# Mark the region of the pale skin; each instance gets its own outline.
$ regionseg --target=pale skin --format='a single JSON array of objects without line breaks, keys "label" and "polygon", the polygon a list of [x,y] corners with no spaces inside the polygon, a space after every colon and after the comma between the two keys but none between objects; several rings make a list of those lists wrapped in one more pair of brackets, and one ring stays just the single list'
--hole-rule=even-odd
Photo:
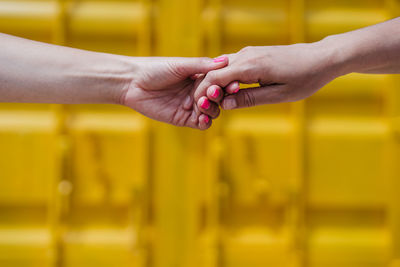
[{"label": "pale skin", "polygon": [[[258,105],[297,101],[309,97],[335,78],[352,72],[367,73],[400,73],[400,17],[386,22],[347,33],[331,36],[314,43],[283,46],[247,47],[234,54],[226,55],[214,60],[209,58],[138,58],[99,53],[41,43],[7,35],[0,33],[0,102],[77,104],[88,103],[104,103],[125,105],[153,119],[179,126],[185,126],[203,130],[210,127],[212,120],[219,116],[219,104],[225,109],[245,108]],[[261,87],[239,90],[239,83],[259,83]]]},{"label": "pale skin", "polygon": [[[201,112],[211,115],[219,113],[219,104],[227,110],[267,104],[272,104],[286,102],[292,102],[304,99],[314,94],[325,85],[340,76],[355,72],[360,73],[383,74],[393,74],[400,73],[400,17],[386,22],[347,33],[331,36],[314,43],[306,43],[282,46],[247,47],[234,54],[229,54],[229,66],[218,70],[210,71],[198,86],[195,95],[195,99]],[[239,82],[247,84],[259,83],[261,87],[239,90]],[[207,108],[202,108],[204,101],[212,101],[212,105]],[[217,97],[213,97],[214,91],[221,91]],[[225,96],[221,93],[224,88]]]},{"label": "pale skin", "polygon": [[151,58],[129,57],[88,51],[36,42],[0,33],[0,102],[23,103],[44,103],[77,104],[91,103],[120,104],[132,108],[150,118],[178,126],[184,126],[203,130],[209,128],[214,117],[199,113],[193,99],[196,77],[200,77],[209,71],[224,67],[228,64],[227,56],[216,59],[204,58]]}]

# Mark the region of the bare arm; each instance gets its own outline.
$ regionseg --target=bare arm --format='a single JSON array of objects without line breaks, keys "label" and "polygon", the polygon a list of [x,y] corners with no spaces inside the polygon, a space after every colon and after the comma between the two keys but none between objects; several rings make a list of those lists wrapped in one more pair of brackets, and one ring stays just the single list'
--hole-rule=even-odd
[{"label": "bare arm", "polygon": [[389,74],[395,74],[400,73],[400,17],[392,20],[382,23],[343,34],[336,35],[325,38],[322,42],[327,48],[331,50],[336,59],[332,60],[342,68],[344,74],[353,72],[366,73]]},{"label": "bare arm", "polygon": [[32,41],[0,33],[0,102],[57,103],[66,103],[70,104],[81,103],[118,103],[121,90],[129,85],[130,80],[135,69],[134,65],[129,63],[124,57],[69,48]]},{"label": "bare arm", "polygon": [[[299,44],[284,46],[247,47],[237,53],[228,55],[230,64],[225,68],[209,72],[205,78],[196,89],[195,98],[201,111],[208,115],[207,110],[201,108],[201,104],[205,98],[219,102],[224,109],[231,109],[247,107],[258,105],[297,101],[309,97],[325,85],[338,77],[352,72],[367,73],[386,73],[391,74],[400,73],[400,17],[386,22],[347,33],[330,36],[318,42],[306,44]],[[224,87],[226,92],[232,95],[222,98],[214,99],[210,93],[210,87],[217,88]],[[239,90],[239,82],[246,83],[259,83],[261,87]]]},{"label": "bare arm", "polygon": [[203,129],[210,127],[212,119],[219,115],[219,111],[215,104],[210,104],[210,110],[214,111],[208,116],[200,113],[193,101],[194,87],[196,81],[190,77],[226,66],[228,62],[227,57],[214,60],[207,58],[151,58],[129,57],[87,51],[37,42],[0,33],[0,102],[41,103],[59,103],[68,104],[97,103],[120,104],[132,108],[150,118],[175,125]]}]

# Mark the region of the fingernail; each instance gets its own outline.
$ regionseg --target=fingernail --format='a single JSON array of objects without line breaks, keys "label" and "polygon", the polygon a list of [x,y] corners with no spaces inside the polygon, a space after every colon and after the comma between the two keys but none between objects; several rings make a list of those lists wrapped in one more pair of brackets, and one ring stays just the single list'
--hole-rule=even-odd
[{"label": "fingernail", "polygon": [[210,119],[209,118],[208,116],[205,116],[205,120],[204,118],[205,124],[208,124]]},{"label": "fingernail", "polygon": [[237,81],[235,84],[236,89],[232,92],[235,93],[237,93],[239,91],[240,87],[239,83]]},{"label": "fingernail", "polygon": [[220,93],[218,89],[215,89],[212,95],[213,98],[217,98],[218,97]]},{"label": "fingernail", "polygon": [[224,62],[227,57],[226,56],[223,56],[216,58],[212,61],[215,63],[217,63]]},{"label": "fingernail", "polygon": [[223,107],[226,111],[227,110],[233,109],[237,107],[237,102],[235,98],[226,98],[223,102]]},{"label": "fingernail", "polygon": [[201,105],[201,108],[206,109],[208,109],[210,107],[210,103],[208,99],[206,97]]}]

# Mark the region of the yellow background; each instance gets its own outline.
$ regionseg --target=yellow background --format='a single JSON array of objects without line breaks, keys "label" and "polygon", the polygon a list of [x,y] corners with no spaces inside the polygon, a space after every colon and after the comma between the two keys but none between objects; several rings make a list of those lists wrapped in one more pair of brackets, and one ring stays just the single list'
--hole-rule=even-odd
[{"label": "yellow background", "polygon": [[[265,106],[246,110],[225,112],[210,131],[203,132],[177,128],[148,120],[129,109],[115,106],[80,106],[0,104],[0,266],[57,266],[220,267],[254,267],[277,266],[306,267],[400,267],[400,80],[398,76],[353,74],[336,80],[314,96],[299,103]],[[316,41],[328,35],[347,31],[383,21],[400,14],[400,0],[123,0],[0,0],[0,31],[36,40],[92,50],[138,56],[215,56],[236,51],[245,46],[282,44]]]}]

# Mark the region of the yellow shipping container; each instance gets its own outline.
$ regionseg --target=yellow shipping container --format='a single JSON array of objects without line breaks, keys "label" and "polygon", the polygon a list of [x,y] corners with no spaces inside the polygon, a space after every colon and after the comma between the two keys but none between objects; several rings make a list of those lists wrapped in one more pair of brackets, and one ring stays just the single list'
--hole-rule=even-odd
[{"label": "yellow shipping container", "polygon": [[[276,266],[299,267],[400,267],[400,88],[399,76],[352,74],[334,81],[313,97],[297,103],[273,105],[223,113],[211,130],[204,132],[177,128],[148,120],[126,108],[102,105],[56,105],[0,104],[0,266],[58,266],[219,267]],[[400,14],[400,0],[78,0],[0,0],[0,32],[52,43],[92,50],[136,56],[215,56],[236,51],[247,45],[269,45],[316,41],[328,35],[347,31],[383,21]]]}]

